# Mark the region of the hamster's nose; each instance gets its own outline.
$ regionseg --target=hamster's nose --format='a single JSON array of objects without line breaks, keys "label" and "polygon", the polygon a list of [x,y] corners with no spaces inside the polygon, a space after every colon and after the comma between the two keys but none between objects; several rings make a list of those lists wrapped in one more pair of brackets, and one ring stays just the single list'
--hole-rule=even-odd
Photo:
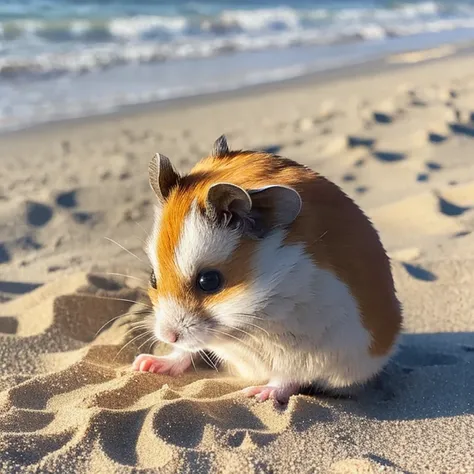
[{"label": "hamster's nose", "polygon": [[162,334],[164,341],[170,343],[176,343],[179,338],[179,333],[169,330]]}]

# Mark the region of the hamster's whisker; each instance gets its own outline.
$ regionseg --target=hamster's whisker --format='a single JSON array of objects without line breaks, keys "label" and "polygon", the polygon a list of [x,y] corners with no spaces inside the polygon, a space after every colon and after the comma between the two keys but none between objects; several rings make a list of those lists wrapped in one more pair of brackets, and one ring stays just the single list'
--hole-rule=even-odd
[{"label": "hamster's whisker", "polygon": [[251,323],[247,321],[245,321],[245,324],[247,324],[258,329],[262,331],[267,335],[270,336],[270,333],[268,331],[261,327],[255,324]]},{"label": "hamster's whisker", "polygon": [[[257,314],[262,317],[255,316],[255,314],[243,313],[238,313],[241,315],[247,316],[255,319],[266,320],[268,320],[269,316],[268,315],[265,311],[261,310],[257,312]],[[268,299],[265,301],[267,302],[270,300]]]},{"label": "hamster's whisker", "polygon": [[195,364],[192,353],[191,352],[190,356],[192,364],[196,373],[197,373],[196,365]]},{"label": "hamster's whisker", "polygon": [[130,324],[131,328],[135,330],[140,329],[145,329],[149,331],[152,331],[153,329],[150,325],[145,322],[141,322],[141,324],[133,323],[135,324]]},{"label": "hamster's whisker", "polygon": [[141,262],[150,267],[152,266],[147,262],[142,259],[119,243],[112,239],[108,237],[103,237],[107,240],[115,244],[120,248],[129,254],[137,259]]},{"label": "hamster's whisker", "polygon": [[132,221],[146,234],[147,238],[150,238],[150,236],[147,230],[138,222],[134,220]]},{"label": "hamster's whisker", "polygon": [[[145,342],[140,345],[137,349],[137,352],[139,352],[142,347],[146,345],[146,344],[154,339],[154,334],[152,334],[149,338],[145,340]],[[150,347],[150,348],[148,352],[150,352],[151,346]],[[146,332],[149,334],[149,331]]]},{"label": "hamster's whisker", "polygon": [[[210,358],[204,351],[200,350],[198,351],[202,359],[212,368],[219,372],[216,366]],[[205,359],[204,357],[205,355]]]},{"label": "hamster's whisker", "polygon": [[100,327],[96,333],[95,332],[94,338],[110,323],[120,318],[120,317],[124,317],[128,315],[138,314],[136,315],[142,314],[143,310],[141,310],[137,312],[126,312],[119,315],[110,319]]},{"label": "hamster's whisker", "polygon": [[147,242],[140,237],[139,237],[135,235],[132,236],[134,237],[138,240],[145,246],[147,245]]},{"label": "hamster's whisker", "polygon": [[134,321],[130,324],[143,323],[152,323],[154,318],[153,317],[153,313],[147,310],[143,310],[139,313],[132,313],[130,314],[135,314],[140,316],[144,316],[144,318],[142,320],[138,321]]},{"label": "hamster's whisker", "polygon": [[[122,337],[124,337],[129,334],[132,333],[138,329],[146,329],[146,327],[144,326],[142,327],[133,327],[129,329],[124,333]],[[148,330],[147,332],[149,332]]]},{"label": "hamster's whisker", "polygon": [[113,362],[114,362],[120,353],[128,346],[133,342],[138,339],[147,335],[148,333],[148,331],[137,336],[132,339],[121,348],[115,356],[113,360]]},{"label": "hamster's whisker", "polygon": [[140,322],[136,323],[130,324],[131,328],[131,330],[142,329],[140,328],[151,330],[151,328],[144,322]]},{"label": "hamster's whisker", "polygon": [[100,332],[110,323],[118,319],[123,316],[125,316],[129,313],[124,313],[110,319],[101,326],[94,335],[94,338],[97,337]]},{"label": "hamster's whisker", "polygon": [[254,319],[263,320],[265,320],[265,318],[258,317],[251,314],[245,313],[239,313],[239,315]]},{"label": "hamster's whisker", "polygon": [[226,332],[221,331],[209,328],[208,329],[209,331],[214,332],[218,334],[220,334],[224,336],[227,336],[234,339],[240,343],[244,345],[246,345],[244,341],[241,339],[233,335]]},{"label": "hamster's whisker", "polygon": [[313,243],[313,244],[318,242],[322,240],[328,232],[327,230],[321,234]]},{"label": "hamster's whisker", "polygon": [[213,368],[206,359],[204,359],[203,355],[202,355],[200,350],[198,350],[198,354],[199,354],[201,358],[206,364],[207,365],[212,368]]},{"label": "hamster's whisker", "polygon": [[151,310],[153,310],[153,308],[152,306],[142,302],[134,300],[123,298],[106,297],[102,296],[93,295],[95,298],[108,300],[112,300],[119,301],[128,302],[145,306]]},{"label": "hamster's whisker", "polygon": [[255,336],[238,327],[234,326],[229,326],[231,329],[239,331],[251,338],[254,339],[255,339]]},{"label": "hamster's whisker", "polygon": [[[138,321],[133,321],[129,324],[147,323],[151,323],[153,319],[152,317],[152,313],[148,312],[146,313],[142,313],[137,315],[144,316],[144,318]],[[130,313],[133,314],[137,314],[135,313]]]},{"label": "hamster's whisker", "polygon": [[104,274],[114,276],[121,276],[135,280],[139,281],[145,284],[146,285],[148,285],[148,281],[144,280],[144,279],[121,273],[113,272],[103,272]]}]

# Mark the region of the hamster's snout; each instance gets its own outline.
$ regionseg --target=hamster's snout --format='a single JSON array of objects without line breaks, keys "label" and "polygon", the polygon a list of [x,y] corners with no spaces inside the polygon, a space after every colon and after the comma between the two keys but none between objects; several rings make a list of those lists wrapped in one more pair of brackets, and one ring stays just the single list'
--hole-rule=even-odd
[{"label": "hamster's snout", "polygon": [[192,324],[186,324],[186,322],[177,322],[172,320],[170,321],[166,317],[155,322],[155,334],[158,340],[168,344],[172,344],[186,350],[190,350],[200,348],[206,338],[206,328],[201,325],[196,323]]},{"label": "hamster's snout", "polygon": [[182,338],[182,331],[175,327],[170,325],[168,321],[161,321],[157,320],[155,324],[155,334],[157,338],[163,342],[173,344],[177,342]]},{"label": "hamster's snout", "polygon": [[165,315],[161,314],[159,318],[156,319],[154,331],[157,338],[162,342],[175,345],[186,350],[192,350],[203,349],[216,331],[212,329],[213,325],[211,322],[202,320],[198,317],[191,315],[185,320],[177,320],[170,315]]},{"label": "hamster's snout", "polygon": [[188,350],[195,348],[201,348],[209,338],[209,329],[212,325],[211,321],[207,320],[197,313],[180,302],[170,298],[162,298],[155,305],[155,316],[154,331],[157,339],[165,343],[177,345],[181,348]]},{"label": "hamster's snout", "polygon": [[170,330],[164,330],[166,331],[161,331],[161,338],[163,342],[170,343],[176,343],[180,337],[180,333],[176,331]]}]

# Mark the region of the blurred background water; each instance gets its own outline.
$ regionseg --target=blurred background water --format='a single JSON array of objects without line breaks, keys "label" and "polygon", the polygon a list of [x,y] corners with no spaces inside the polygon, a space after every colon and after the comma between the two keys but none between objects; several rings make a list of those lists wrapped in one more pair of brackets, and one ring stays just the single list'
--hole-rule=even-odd
[{"label": "blurred background water", "polygon": [[13,129],[47,121],[113,111],[125,105],[234,89],[249,85],[275,81],[377,58],[390,53],[454,42],[474,39],[474,1],[398,1],[378,0],[356,1],[269,1],[230,0],[193,2],[180,0],[1,0],[0,5],[0,129]]}]

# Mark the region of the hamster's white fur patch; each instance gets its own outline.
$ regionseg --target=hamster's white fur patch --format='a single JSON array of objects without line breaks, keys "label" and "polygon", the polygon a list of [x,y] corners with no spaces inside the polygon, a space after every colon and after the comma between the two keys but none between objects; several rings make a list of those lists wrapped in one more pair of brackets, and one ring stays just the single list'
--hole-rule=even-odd
[{"label": "hamster's white fur patch", "polygon": [[267,306],[269,300],[280,294],[279,303],[284,305],[279,308],[278,314],[273,314],[276,319],[286,318],[286,313],[292,308],[294,297],[299,294],[301,298],[305,290],[302,285],[308,286],[306,296],[310,295],[308,272],[312,271],[312,267],[305,264],[305,256],[303,247],[299,245],[282,245],[286,233],[281,230],[275,230],[258,244],[252,274],[248,276],[249,290],[236,295],[230,300],[215,304],[210,308],[214,313],[226,318],[229,324],[238,324],[242,314],[264,310]]},{"label": "hamster's white fur patch", "polygon": [[184,220],[180,238],[177,246],[175,250],[175,261],[180,271],[184,278],[191,279],[195,277],[196,273],[200,269],[202,265],[213,265],[224,261],[231,256],[237,245],[239,240],[239,236],[237,232],[210,224],[206,218],[201,212],[195,200]]},{"label": "hamster's white fur patch", "polygon": [[[386,359],[371,357],[368,350],[371,340],[370,334],[362,325],[357,303],[346,285],[330,272],[317,266],[301,245],[284,245],[285,233],[278,229],[260,243],[257,251],[253,276],[249,276],[249,289],[213,306],[212,311],[216,318],[229,326],[244,327],[260,340],[258,344],[251,337],[244,346],[233,341],[222,347],[211,348],[220,356],[236,366],[240,375],[250,378],[285,377],[292,373],[293,382],[304,383],[318,381],[331,387],[341,387],[364,381],[377,372]],[[257,323],[264,331],[267,327],[272,337],[254,327]],[[253,314],[260,319],[248,318],[247,314]]]}]

